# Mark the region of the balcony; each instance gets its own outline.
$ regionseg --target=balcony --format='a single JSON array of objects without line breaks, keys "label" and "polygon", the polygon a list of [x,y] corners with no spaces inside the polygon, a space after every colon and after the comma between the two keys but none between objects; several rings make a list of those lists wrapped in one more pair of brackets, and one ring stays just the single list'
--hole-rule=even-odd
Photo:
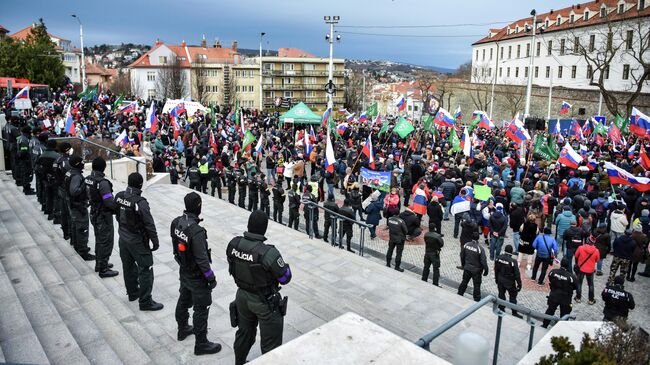
[{"label": "balcony", "polygon": [[[266,69],[262,71],[263,76],[277,76],[310,77],[318,76],[323,77],[328,77],[330,73],[326,70],[278,70],[266,70]],[[344,77],[344,71],[336,71],[336,69],[333,73],[333,77]]]},{"label": "balcony", "polygon": [[[295,105],[302,101],[309,106],[314,105],[325,105],[329,102],[327,98],[317,97],[312,97],[308,98],[304,97],[296,97],[292,99],[292,104]],[[274,97],[272,98],[264,98],[263,102],[265,106],[275,106],[275,102],[276,98]],[[333,103],[340,105],[344,104],[345,100],[343,96],[333,97]]]},{"label": "balcony", "polygon": [[263,84],[263,90],[289,90],[287,91],[296,90],[306,90],[325,91],[325,83],[321,84]]}]

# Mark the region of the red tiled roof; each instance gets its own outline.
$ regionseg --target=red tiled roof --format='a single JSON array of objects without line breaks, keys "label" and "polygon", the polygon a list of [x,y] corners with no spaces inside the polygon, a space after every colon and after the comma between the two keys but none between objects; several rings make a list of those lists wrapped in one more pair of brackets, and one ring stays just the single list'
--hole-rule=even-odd
[{"label": "red tiled roof", "polygon": [[295,48],[279,48],[278,51],[278,56],[280,57],[295,58],[314,58],[317,57],[313,55],[302,50]]},{"label": "red tiled roof", "polygon": [[[619,0],[595,0],[588,2],[575,5],[558,10],[553,10],[536,16],[538,24],[543,24],[548,16],[550,26],[543,31],[548,32],[558,31],[605,23],[609,21],[616,21],[650,16],[650,6],[644,9],[639,11],[635,0],[625,0],[626,4],[634,4],[622,14],[618,14],[617,8]],[[516,21],[500,29],[490,29],[490,32],[497,33],[491,37],[484,37],[472,45],[483,44],[498,41],[523,37],[527,36],[529,33],[522,29],[525,24],[532,25],[533,20],[532,16]],[[609,16],[602,18],[599,14],[603,4],[607,7]],[[591,14],[588,20],[584,20],[584,13],[587,8]],[[518,25],[521,32],[508,34],[509,27],[513,32]],[[573,24],[568,21],[573,10],[575,17]],[[559,26],[556,22],[560,15],[564,19]]]},{"label": "red tiled roof", "polygon": [[[86,73],[89,74],[94,74],[104,76],[113,76],[116,74],[105,68],[102,65],[94,63],[86,63]],[[115,71],[117,70],[112,69]]]},{"label": "red tiled roof", "polygon": [[[150,62],[150,54],[155,50],[164,45],[168,48],[180,59],[181,67],[190,68],[189,59],[193,62],[199,59],[199,55],[204,55],[207,57],[206,62],[232,62],[237,52],[230,48],[224,48],[208,47],[204,48],[199,46],[169,45],[158,41],[151,49],[128,66],[129,67],[148,67],[152,66]],[[189,58],[188,60],[188,53],[189,51]]]},{"label": "red tiled roof", "polygon": [[[31,25],[9,36],[17,40],[24,40],[28,37],[31,32],[33,25]],[[52,38],[58,39],[61,40],[68,40],[63,38],[48,33],[48,35]]]},{"label": "red tiled roof", "polygon": [[0,26],[0,33],[8,33],[9,31],[9,30],[1,25]]}]

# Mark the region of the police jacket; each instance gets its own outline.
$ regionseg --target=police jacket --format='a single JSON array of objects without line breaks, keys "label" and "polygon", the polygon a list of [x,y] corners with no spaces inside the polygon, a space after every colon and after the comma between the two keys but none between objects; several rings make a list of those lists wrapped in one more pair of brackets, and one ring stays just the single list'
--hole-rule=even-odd
[{"label": "police jacket", "polygon": [[434,231],[429,231],[424,235],[425,247],[425,254],[435,254],[439,255],[441,250],[444,245],[444,241],[441,235]]},{"label": "police jacket", "polygon": [[62,154],[56,159],[54,165],[53,163],[53,168],[55,176],[55,183],[57,187],[64,188],[65,177],[67,173],[71,167],[69,163],[69,155]]},{"label": "police jacket", "polygon": [[549,298],[557,302],[562,303],[570,304],[572,300],[573,291],[577,289],[578,283],[575,275],[567,270],[566,268],[561,267],[550,271],[549,276],[550,291]]},{"label": "police jacket", "polygon": [[405,239],[408,234],[408,228],[404,220],[398,216],[393,216],[388,219],[388,224],[387,222],[389,233],[389,242],[395,244],[404,244]]},{"label": "police jacket", "polygon": [[259,187],[259,182],[257,179],[253,178],[254,179],[251,179],[248,185],[249,191],[250,196],[255,195],[255,197],[258,193]]},{"label": "police jacket", "polygon": [[39,157],[36,161],[35,165],[35,169],[36,173],[40,175],[48,184],[53,184],[56,180],[56,173],[54,169],[55,164],[56,160],[60,157],[59,153],[52,149],[46,149]]},{"label": "police jacket", "polygon": [[189,178],[191,182],[196,183],[200,182],[201,176],[200,172],[198,168],[199,167],[192,166],[194,167],[190,167],[187,171],[187,175]]},{"label": "police jacket", "polygon": [[352,220],[352,221],[346,219],[342,220],[341,224],[342,228],[343,229],[347,231],[352,231],[353,223],[355,216],[354,210],[349,206],[344,206],[339,209],[339,214]]},{"label": "police jacket", "polygon": [[474,274],[479,274],[482,272],[487,275],[488,271],[488,268],[485,250],[481,247],[476,240],[472,240],[464,245],[460,253],[461,263],[462,269],[470,272]]},{"label": "police jacket", "polygon": [[635,309],[635,303],[632,294],[624,290],[621,285],[614,284],[606,286],[601,295],[605,305],[603,312],[606,320],[612,320],[618,317],[628,318],[629,310]]},{"label": "police jacket", "polygon": [[237,177],[235,173],[233,171],[229,171],[226,175],[227,179],[227,182],[229,189],[233,190],[236,186],[237,181]]},{"label": "police jacket", "polygon": [[[337,213],[339,212],[339,208],[336,202],[327,200],[323,203],[324,208],[334,212]],[[324,212],[324,218],[325,222],[329,222],[331,219],[331,215],[326,209]]]},{"label": "police jacket", "polygon": [[268,189],[268,185],[264,181],[260,181],[259,184],[259,190],[260,200],[262,205],[267,205],[269,204],[269,200],[270,192]]},{"label": "police jacket", "polygon": [[112,183],[105,178],[105,173],[98,171],[92,171],[90,175],[85,178],[85,182],[92,212],[104,212],[113,213],[118,209],[114,201],[112,191]]},{"label": "police jacket", "polygon": [[207,236],[206,230],[198,224],[201,221],[196,214],[192,213],[184,212],[184,214],[174,219],[171,224],[170,229],[170,233],[172,241],[174,257],[180,267],[179,272],[181,276],[185,275],[191,278],[203,278],[208,281],[216,280],[214,273],[211,268],[211,253],[208,247]]},{"label": "police jacket", "polygon": [[220,177],[220,171],[215,166],[211,166],[213,167],[210,167],[208,172],[208,176],[211,182],[216,183],[216,182],[220,182],[219,175]]},{"label": "police jacket", "polygon": [[277,204],[282,205],[284,202],[286,198],[284,189],[282,188],[281,184],[276,184],[273,188],[272,190],[274,203]]},{"label": "police jacket", "polygon": [[274,246],[265,244],[266,238],[262,235],[252,233],[244,231],[244,235],[233,238],[229,243],[226,250],[227,259],[229,266],[229,272],[235,281],[236,285],[241,289],[255,294],[266,295],[277,292],[279,284],[285,285],[289,283],[292,277],[291,269],[284,261],[278,250]]},{"label": "police jacket", "polygon": [[120,192],[115,195],[115,202],[117,206],[116,216],[119,226],[119,240],[124,243],[131,244],[148,243],[150,240],[155,246],[159,243],[155,224],[148,203],[145,198],[141,197],[141,190],[133,187],[129,187],[124,191]]},{"label": "police jacket", "polygon": [[36,136],[32,136],[32,137],[30,141],[30,153],[32,161],[35,162],[38,157],[42,154],[44,150],[44,146]]},{"label": "police jacket", "polygon": [[31,155],[30,154],[30,139],[29,135],[22,133],[17,139],[17,153],[16,157],[20,160],[29,160]]},{"label": "police jacket", "polygon": [[290,189],[289,191],[288,189],[289,207],[291,209],[299,209],[301,202],[300,196],[292,189]]},{"label": "police jacket", "polygon": [[512,255],[507,253],[503,253],[496,258],[494,266],[495,276],[495,280],[497,284],[509,289],[514,287],[518,288],[522,287],[521,277],[517,260]]},{"label": "police jacket", "polygon": [[239,188],[239,190],[245,192],[248,182],[248,180],[245,174],[244,175],[243,173],[238,176],[238,181],[237,181]]},{"label": "police jacket", "polygon": [[88,200],[84,178],[80,169],[75,168],[71,168],[66,174],[65,185],[66,191],[70,200],[71,207],[77,209],[87,209]]},{"label": "police jacket", "polygon": [[474,239],[474,235],[478,230],[478,226],[475,220],[471,219],[464,219],[461,223],[461,227],[462,229],[460,235],[460,240],[461,246],[468,242],[472,241]]}]

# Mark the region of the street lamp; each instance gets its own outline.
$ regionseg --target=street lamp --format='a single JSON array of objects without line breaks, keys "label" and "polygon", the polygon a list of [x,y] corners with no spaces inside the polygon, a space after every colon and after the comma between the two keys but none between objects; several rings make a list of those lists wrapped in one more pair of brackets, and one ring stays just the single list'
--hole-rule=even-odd
[{"label": "street lamp", "polygon": [[[333,44],[335,39],[334,36],[334,25],[338,23],[341,17],[338,16],[324,16],[325,23],[330,25],[330,31],[328,35],[326,35],[326,40],[329,44],[329,69],[327,89],[328,99],[328,109],[333,110],[333,95],[334,91],[333,72]],[[336,41],[340,41],[341,37],[337,34]]]},{"label": "street lamp", "polygon": [[525,109],[524,114],[524,118],[528,117],[530,112],[530,103],[532,88],[532,79],[534,63],[535,52],[534,51],[536,31],[536,12],[534,8],[530,14],[533,18],[532,34],[531,43],[530,50],[531,48],[531,55],[529,67],[526,95]]},{"label": "street lamp", "polygon": [[259,110],[262,111],[263,109],[263,89],[262,58],[262,44],[263,38],[266,33],[261,31],[260,35],[259,52],[259,63],[260,85],[260,93],[259,97],[260,105]]},{"label": "street lamp", "polygon": [[86,72],[85,63],[85,55],[84,51],[83,34],[83,27],[79,17],[74,14],[70,15],[77,20],[79,24],[80,28],[80,38],[81,56],[81,60],[82,82],[82,86],[84,92],[87,88]]}]

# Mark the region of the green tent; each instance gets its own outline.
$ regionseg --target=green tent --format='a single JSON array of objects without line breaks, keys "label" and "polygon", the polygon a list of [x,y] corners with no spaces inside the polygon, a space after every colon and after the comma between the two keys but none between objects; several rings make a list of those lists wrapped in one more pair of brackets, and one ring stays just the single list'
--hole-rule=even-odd
[{"label": "green tent", "polygon": [[280,123],[308,124],[321,124],[322,117],[314,113],[307,105],[301,102],[295,106],[284,114],[280,116]]}]

